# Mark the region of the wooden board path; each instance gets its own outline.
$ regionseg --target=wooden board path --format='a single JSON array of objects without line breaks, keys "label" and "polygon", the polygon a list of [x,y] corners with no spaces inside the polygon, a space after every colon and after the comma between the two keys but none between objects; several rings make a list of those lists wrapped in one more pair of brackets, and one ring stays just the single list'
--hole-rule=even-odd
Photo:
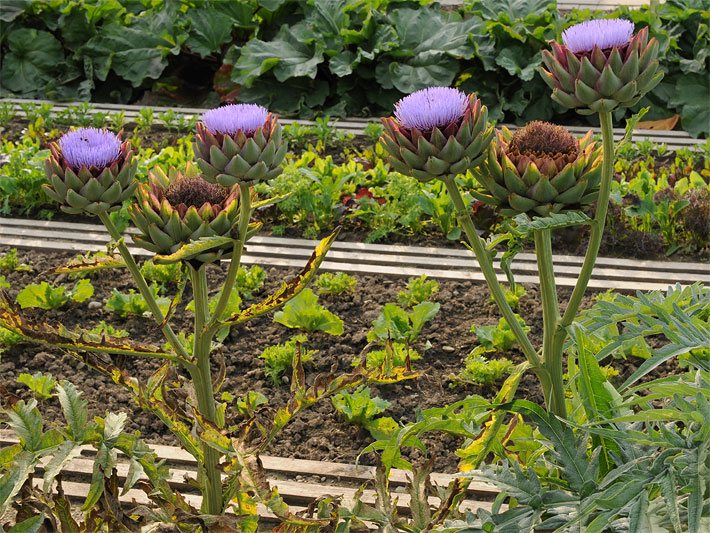
[{"label": "wooden board path", "polygon": [[[185,116],[201,116],[207,109],[197,108],[125,105],[100,103],[102,104],[92,104],[93,108],[88,114],[100,112],[124,112],[126,120],[130,123],[136,118],[144,107],[150,107],[155,114],[154,123],[163,124],[158,115],[164,112],[170,111]],[[636,129],[632,138],[633,142],[648,141],[658,144],[664,144],[670,150],[674,150],[702,145],[705,141],[693,138],[684,131],[646,130]],[[350,118],[330,120],[328,124],[336,130],[355,135],[363,135],[365,126],[370,123],[379,123],[379,118],[354,118]],[[5,98],[0,101],[14,104],[16,113],[25,115],[19,104],[29,103],[34,104],[53,104],[52,114],[56,114],[70,107],[80,104],[76,102],[56,102],[44,100],[32,100]],[[599,128],[578,126],[570,126],[568,130],[576,135],[582,135],[591,129],[597,134],[601,134]],[[280,118],[283,124],[315,125],[315,121]],[[619,141],[624,135],[624,128],[614,128],[614,138]],[[511,129],[517,129],[516,125],[506,124]]]},{"label": "wooden board path", "polygon": [[[303,510],[310,503],[325,496],[341,497],[344,506],[352,506],[357,488],[374,480],[375,467],[340,463],[277,457],[264,455],[261,459],[271,485],[278,487],[279,492],[294,513]],[[149,444],[158,457],[165,460],[170,469],[169,483],[171,487],[182,492],[190,504],[199,508],[201,499],[186,479],[196,477],[196,463],[193,457],[179,447]],[[79,457],[68,462],[63,471],[65,477],[70,477],[73,481],[69,482],[63,481],[62,486],[67,496],[75,500],[80,500],[86,497],[92,474],[95,448],[83,446]],[[467,489],[467,497],[462,506],[461,510],[490,509],[498,491],[494,486],[479,482],[472,482]],[[409,510],[410,496],[396,489],[408,485],[410,472],[393,468],[390,474],[390,485],[396,492],[398,510],[405,515]],[[120,498],[123,502],[150,503],[145,493],[133,488]],[[0,448],[13,445],[19,442],[14,432],[0,429]],[[455,476],[451,474],[432,473],[430,477],[433,484],[445,487]],[[125,480],[129,465],[119,456],[117,475],[121,483]],[[375,491],[367,487],[362,494],[362,501],[369,504],[375,503]],[[274,515],[261,505],[258,514],[265,519],[275,519]],[[431,505],[438,505],[438,498],[430,497]],[[36,486],[42,486],[40,477],[34,481]],[[317,481],[303,481],[306,477]],[[41,466],[38,474],[44,473]]]},{"label": "wooden board path", "polygon": [[[322,270],[406,277],[425,275],[439,279],[485,281],[472,252],[463,248],[443,248],[369,244],[357,242],[336,241],[321,266]],[[710,284],[710,264],[697,262],[653,261],[600,257],[589,286],[596,289],[641,290],[665,290],[670,285],[699,283]],[[103,250],[110,237],[103,226],[94,224],[6,218],[0,218],[0,246],[49,251],[68,251],[78,253]],[[302,239],[256,236],[247,243],[243,263],[293,268],[303,267],[318,241]],[[583,262],[583,257],[565,255],[553,255],[557,285],[570,287],[574,286]],[[518,282],[535,284],[539,282],[534,254],[520,253],[513,261],[512,268]],[[149,256],[148,252],[129,243],[129,249],[138,256]],[[502,281],[507,280],[496,260],[497,277]],[[130,229],[128,233],[129,239],[134,230]]]}]

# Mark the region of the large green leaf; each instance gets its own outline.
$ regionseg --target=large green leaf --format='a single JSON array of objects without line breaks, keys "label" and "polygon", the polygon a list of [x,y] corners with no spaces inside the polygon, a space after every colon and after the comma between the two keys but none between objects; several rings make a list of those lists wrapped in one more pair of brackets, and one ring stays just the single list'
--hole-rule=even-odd
[{"label": "large green leaf", "polygon": [[700,74],[690,74],[680,77],[676,84],[675,91],[670,100],[670,104],[680,108],[682,128],[693,136],[710,133],[710,77],[705,73]]},{"label": "large green leaf", "polygon": [[0,77],[5,88],[16,93],[31,93],[44,86],[54,79],[57,67],[63,62],[64,57],[61,44],[53,35],[48,32],[27,28],[20,28],[10,32],[7,37],[8,51],[2,59],[2,68],[0,72]]},{"label": "large green leaf", "polygon": [[57,396],[62,407],[63,413],[70,431],[71,437],[77,442],[82,442],[85,434],[88,417],[88,411],[87,402],[81,396],[81,392],[71,383],[64,380],[56,386]]},{"label": "large green leaf", "polygon": [[6,22],[10,22],[22,14],[35,0],[3,0],[0,4],[0,20]]},{"label": "large green leaf", "polygon": [[231,40],[232,20],[221,12],[211,7],[209,8],[189,9],[186,14],[191,26],[190,35],[185,43],[191,50],[204,57],[220,51],[221,46]]},{"label": "large green leaf", "polygon": [[260,76],[266,72],[273,70],[273,74],[278,81],[283,82],[290,78],[301,77],[315,78],[318,65],[323,62],[323,52],[319,44],[307,45],[300,41],[289,26],[284,25],[272,41],[265,41],[258,39],[251,40],[242,48],[240,57],[234,66],[232,77],[233,80],[248,87]]}]

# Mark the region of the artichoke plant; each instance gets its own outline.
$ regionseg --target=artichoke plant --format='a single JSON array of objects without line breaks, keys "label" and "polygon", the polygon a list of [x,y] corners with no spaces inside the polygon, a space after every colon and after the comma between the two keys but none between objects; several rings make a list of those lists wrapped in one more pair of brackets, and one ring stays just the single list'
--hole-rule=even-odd
[{"label": "artichoke plant", "polygon": [[541,68],[542,77],[553,90],[552,97],[556,102],[581,114],[589,114],[612,111],[618,108],[626,108],[635,105],[642,97],[659,83],[663,76],[657,57],[660,43],[654,38],[649,39],[647,26],[633,36],[634,26],[632,22],[621,19],[587,21],[568,28],[563,34],[563,43],[551,42],[552,51],[544,50],[542,58],[548,70]]},{"label": "artichoke plant", "polygon": [[487,122],[488,110],[475,95],[466,95],[458,89],[443,87],[432,87],[415,92],[399,101],[395,108],[395,116],[383,119],[385,130],[381,140],[390,157],[390,163],[396,171],[412,176],[423,182],[464,173],[480,163],[493,136],[493,127]]},{"label": "artichoke plant", "polygon": [[[239,203],[240,190],[238,186],[228,188],[208,182],[199,175],[199,170],[189,163],[184,173],[171,168],[167,175],[159,166],[150,172],[147,184],[139,184],[136,193],[136,202],[129,206],[129,215],[141,234],[133,237],[135,244],[157,254],[166,255],[174,253],[184,245],[196,242],[201,238],[220,236],[236,238],[237,228],[240,222]],[[229,257],[233,247],[232,241],[205,251],[196,250],[193,256],[181,258],[201,263],[207,263]]]},{"label": "artichoke plant", "polygon": [[70,214],[79,214],[98,215],[120,209],[124,200],[132,197],[137,184],[135,177],[137,162],[128,142],[121,142],[120,137],[109,131],[93,128],[81,128],[64,134],[58,142],[50,144],[51,156],[44,162],[49,183],[42,185],[45,192],[53,199],[61,204],[61,209]]},{"label": "artichoke plant", "polygon": [[207,111],[197,125],[194,147],[198,165],[202,171],[205,180],[226,187],[231,187],[239,183],[249,185],[276,177],[281,171],[280,166],[285,157],[287,146],[282,137],[282,129],[277,117],[261,106],[253,104],[233,104]]},{"label": "artichoke plant", "polygon": [[520,213],[527,213],[544,216],[569,210],[577,210],[594,202],[597,198],[600,184],[602,155],[601,148],[592,139],[591,130],[579,142],[563,127],[540,121],[534,121],[511,134],[507,128],[503,128],[498,137],[490,146],[487,157],[476,173],[476,177],[485,190],[487,194],[471,193],[485,203],[496,206],[503,216],[514,216]]}]

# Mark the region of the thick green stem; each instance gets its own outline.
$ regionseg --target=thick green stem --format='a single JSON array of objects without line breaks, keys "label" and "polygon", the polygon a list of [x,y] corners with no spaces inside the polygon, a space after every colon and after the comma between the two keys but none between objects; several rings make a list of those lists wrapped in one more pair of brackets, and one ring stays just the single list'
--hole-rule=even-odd
[{"label": "thick green stem", "polygon": [[558,325],[554,342],[556,351],[562,351],[567,335],[567,329],[571,324],[576,316],[593,271],[598,255],[605,226],[613,175],[613,167],[615,152],[611,112],[601,112],[600,116],[603,150],[602,174],[595,216],[591,226],[590,238],[582,267],[577,282],[564,313]]},{"label": "thick green stem", "polygon": [[[195,323],[193,357],[196,363],[191,370],[191,374],[200,413],[209,422],[216,423],[216,406],[210,366],[211,336],[207,334],[206,327],[209,320],[208,295],[206,271],[203,264],[198,270],[189,267],[195,305]],[[222,514],[222,493],[221,474],[218,466],[220,457],[219,452],[205,443],[202,443],[203,461],[199,468],[203,489],[202,513],[213,514]]]},{"label": "thick green stem", "polygon": [[555,351],[554,339],[560,317],[552,257],[551,230],[545,229],[534,231],[534,241],[540,281],[540,288],[543,312],[543,363],[548,372],[550,380],[550,390],[544,390],[546,404],[549,411],[561,417],[566,417],[566,409],[564,395],[564,386],[562,378],[562,351]]},{"label": "thick green stem", "polygon": [[504,292],[498,280],[491,260],[484,243],[478,234],[453,176],[449,176],[443,179],[455,207],[457,219],[467,237],[476,257],[493,298],[510,327],[524,354],[544,384],[548,381],[545,371],[542,367],[540,357],[520,324],[510,306],[506,301]]},{"label": "thick green stem", "polygon": [[244,184],[240,184],[240,214],[238,230],[238,240],[234,246],[229,269],[223,285],[221,294],[209,325],[210,336],[214,334],[219,327],[219,323],[225,310],[229,300],[229,295],[234,288],[236,278],[240,265],[252,210],[251,206],[250,187]]},{"label": "thick green stem", "polygon": [[102,213],[98,216],[107,229],[111,237],[117,244],[118,250],[135,282],[137,288],[139,292],[145,300],[154,318],[158,324],[162,324],[161,330],[166,339],[181,359],[188,360],[189,355],[169,324],[165,320],[164,316],[151,292],[132,255],[123,241],[122,236],[111,220],[108,213]]}]

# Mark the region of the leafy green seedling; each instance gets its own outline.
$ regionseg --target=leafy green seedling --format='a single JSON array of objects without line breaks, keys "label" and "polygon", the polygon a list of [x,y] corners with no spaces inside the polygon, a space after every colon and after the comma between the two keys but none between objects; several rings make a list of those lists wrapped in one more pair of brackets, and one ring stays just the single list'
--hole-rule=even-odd
[{"label": "leafy green seedling", "polygon": [[[149,311],[148,305],[142,295],[130,288],[126,294],[115,289],[113,289],[112,293],[106,303],[105,308],[109,311],[111,311],[123,318],[129,315],[135,315],[142,316]],[[163,314],[166,314],[170,305],[170,299],[165,297],[158,296],[160,288],[157,284],[153,283],[150,287],[151,292]]]},{"label": "leafy green seedling", "polygon": [[0,270],[9,271],[32,271],[32,269],[29,265],[25,264],[19,262],[17,255],[17,249],[13,248],[6,253],[0,256]]},{"label": "leafy green seedling", "polygon": [[51,374],[45,374],[41,372],[37,372],[31,375],[27,373],[21,373],[17,380],[18,382],[27,386],[34,394],[38,399],[43,400],[49,399],[52,395],[52,391],[57,383]]},{"label": "leafy green seedling", "polygon": [[2,327],[0,327],[0,354],[2,354],[5,350],[18,343],[22,338],[22,336],[12,331]]},{"label": "leafy green seedling", "polygon": [[254,265],[247,269],[241,266],[237,273],[235,284],[235,286],[241,297],[245,300],[250,300],[254,298],[253,294],[257,292],[263,287],[266,277],[265,271],[259,265]]},{"label": "leafy green seedling", "polygon": [[505,376],[511,373],[514,367],[514,363],[506,358],[487,358],[485,354],[496,352],[479,346],[468,354],[464,362],[464,368],[458,377],[462,381],[482,385],[493,385]]},{"label": "leafy green seedling", "polygon": [[95,326],[88,331],[91,333],[100,337],[107,336],[107,337],[122,338],[128,337],[128,332],[122,329],[116,328],[102,320]]},{"label": "leafy green seedling", "polygon": [[11,285],[10,284],[6,279],[7,278],[3,275],[1,276],[0,277],[0,289],[6,289],[10,288]]},{"label": "leafy green seedling", "polygon": [[319,331],[333,335],[341,335],[344,330],[344,325],[342,319],[328,310],[324,307],[318,304],[318,296],[314,294],[312,290],[307,288],[300,293],[286,304],[281,311],[274,314],[274,321],[284,325],[290,328],[300,329],[309,333]]},{"label": "leafy green seedling", "polygon": [[362,386],[352,392],[343,392],[335,395],[332,399],[332,403],[335,409],[350,423],[356,424],[366,427],[378,415],[384,412],[389,406],[389,402],[379,397],[371,397],[371,392],[369,388]]},{"label": "leafy green seedling", "polygon": [[[505,318],[500,319],[497,325],[488,325],[480,326],[475,324],[471,327],[471,331],[477,336],[479,344],[488,350],[495,350],[503,352],[510,350],[516,343],[516,339]],[[519,315],[515,315],[518,321],[526,332],[530,329]]]},{"label": "leafy green seedling", "polygon": [[265,373],[275,385],[281,384],[281,377],[286,370],[293,367],[293,362],[296,356],[296,350],[300,349],[301,362],[304,363],[311,361],[318,350],[307,350],[301,344],[307,341],[307,337],[301,334],[294,337],[284,343],[268,347],[258,356],[265,361]]},{"label": "leafy green seedling", "polygon": [[[392,367],[405,367],[406,357],[409,356],[410,362],[420,360],[421,356],[418,351],[402,343],[394,342],[392,345]],[[387,349],[373,350],[366,354],[366,368],[371,369],[382,367],[385,361],[387,354]],[[360,358],[354,358],[351,365],[356,368],[360,363]]]},{"label": "leafy green seedling", "polygon": [[363,132],[366,137],[374,144],[377,144],[384,131],[384,127],[380,124],[375,122],[371,122],[366,125]]},{"label": "leafy green seedling", "polygon": [[319,295],[337,295],[354,292],[357,285],[357,280],[354,276],[341,272],[336,273],[325,273],[320,275],[315,282]]},{"label": "leafy green seedling", "polygon": [[425,324],[434,318],[439,311],[440,304],[426,301],[418,304],[409,312],[393,303],[385,304],[378,318],[373,321],[373,327],[368,334],[367,338],[369,342],[377,340],[384,342],[389,339],[393,341],[410,344],[416,341]]},{"label": "leafy green seedling", "polygon": [[405,290],[399,292],[397,296],[397,300],[400,305],[407,307],[411,307],[426,301],[431,300],[434,295],[439,291],[439,283],[435,280],[430,280],[425,274],[418,278],[411,278],[408,282]]},{"label": "leafy green seedling", "polygon": [[179,284],[183,276],[183,272],[180,263],[161,264],[157,264],[152,261],[145,261],[141,267],[141,273],[147,281],[156,283],[163,286],[174,285]]},{"label": "leafy green seedling", "polygon": [[[505,299],[508,304],[512,309],[517,310],[519,306],[519,302],[521,298],[525,296],[527,292],[524,287],[520,284],[516,284],[513,289],[507,287],[503,287]],[[489,297],[489,302],[494,303],[493,297]]]},{"label": "leafy green seedling", "polygon": [[82,279],[77,282],[72,290],[68,290],[63,286],[55,286],[45,282],[28,285],[19,292],[16,299],[17,303],[23,308],[38,308],[47,310],[56,309],[71,301],[82,303],[94,295],[94,287],[88,279]]}]

